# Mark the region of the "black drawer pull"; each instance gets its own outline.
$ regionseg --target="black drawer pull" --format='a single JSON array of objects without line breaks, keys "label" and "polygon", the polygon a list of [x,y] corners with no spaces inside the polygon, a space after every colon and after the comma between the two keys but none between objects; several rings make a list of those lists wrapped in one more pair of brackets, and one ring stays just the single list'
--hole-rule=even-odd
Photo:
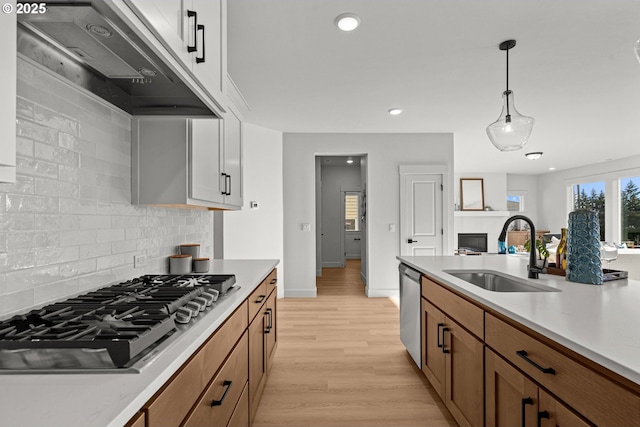
[{"label": "black drawer pull", "polygon": [[545,411],[538,412],[537,421],[537,427],[541,427],[542,421],[542,419],[549,419],[550,417],[550,416],[549,412],[545,410]]},{"label": "black drawer pull", "polygon": [[441,341],[441,333],[440,328],[444,327],[444,323],[438,323],[437,326],[437,347],[442,349],[443,345]]},{"label": "black drawer pull", "polygon": [[271,280],[270,283],[270,284],[275,285],[273,284],[277,284],[277,278],[275,278]]},{"label": "black drawer pull", "polygon": [[525,413],[526,405],[533,405],[533,399],[530,397],[526,397],[528,398],[523,398],[521,402],[521,427],[526,427],[525,418],[526,420]]},{"label": "black drawer pull", "polygon": [[261,295],[257,298],[259,299],[256,299],[255,303],[259,304],[263,302],[265,300],[266,296],[267,295]]},{"label": "black drawer pull", "polygon": [[232,383],[233,382],[229,380],[225,380],[223,383],[223,387],[227,387],[226,388],[220,400],[213,400],[211,404],[211,407],[217,406],[221,406],[222,405],[225,398],[231,387]]},{"label": "black drawer pull", "polygon": [[205,61],[205,53],[206,49],[205,44],[205,26],[203,25],[196,25],[196,36],[197,38],[197,34],[200,30],[202,33],[202,53],[200,57],[196,57],[196,60],[195,58],[197,64],[206,62]]},{"label": "black drawer pull", "polygon": [[187,51],[191,53],[197,51],[197,26],[198,28],[197,19],[197,12],[189,10],[187,10],[187,14],[188,18],[194,18],[194,22],[193,41],[193,45],[188,45],[187,47]]},{"label": "black drawer pull", "polygon": [[450,353],[450,350],[446,349],[445,348],[445,332],[450,331],[450,329],[446,327],[445,326],[442,330],[442,352],[446,354]]},{"label": "black drawer pull", "polygon": [[550,374],[555,375],[556,371],[552,368],[545,368],[539,365],[535,362],[528,358],[528,353],[524,350],[519,350],[521,351],[516,351],[516,354],[520,357],[539,370],[546,374]]}]

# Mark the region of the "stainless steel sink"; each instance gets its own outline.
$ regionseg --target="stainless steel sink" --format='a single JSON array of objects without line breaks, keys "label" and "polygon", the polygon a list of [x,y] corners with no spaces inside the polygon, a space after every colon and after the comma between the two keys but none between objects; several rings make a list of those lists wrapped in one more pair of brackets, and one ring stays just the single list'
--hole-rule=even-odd
[{"label": "stainless steel sink", "polygon": [[493,292],[559,292],[561,290],[538,284],[532,284],[528,281],[519,278],[495,271],[487,270],[444,270],[444,272],[474,285]]}]

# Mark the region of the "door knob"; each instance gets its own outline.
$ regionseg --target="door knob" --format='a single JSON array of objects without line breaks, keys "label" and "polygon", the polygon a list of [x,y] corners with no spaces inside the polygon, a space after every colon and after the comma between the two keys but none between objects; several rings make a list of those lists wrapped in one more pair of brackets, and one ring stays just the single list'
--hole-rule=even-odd
[{"label": "door knob", "polygon": [[416,240],[414,240],[410,238],[407,240],[407,243],[415,243],[419,242]]}]

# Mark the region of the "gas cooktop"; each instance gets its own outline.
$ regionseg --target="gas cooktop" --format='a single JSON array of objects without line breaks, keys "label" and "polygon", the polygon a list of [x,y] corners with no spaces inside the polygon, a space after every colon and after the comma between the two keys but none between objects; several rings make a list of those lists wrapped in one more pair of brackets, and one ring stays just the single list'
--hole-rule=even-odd
[{"label": "gas cooktop", "polygon": [[0,322],[0,373],[85,372],[92,370],[103,372],[139,372],[142,367],[151,361],[154,351],[166,340],[181,328],[187,328],[215,306],[219,298],[223,298],[236,289],[234,275],[147,275],[112,285],[22,314]]}]

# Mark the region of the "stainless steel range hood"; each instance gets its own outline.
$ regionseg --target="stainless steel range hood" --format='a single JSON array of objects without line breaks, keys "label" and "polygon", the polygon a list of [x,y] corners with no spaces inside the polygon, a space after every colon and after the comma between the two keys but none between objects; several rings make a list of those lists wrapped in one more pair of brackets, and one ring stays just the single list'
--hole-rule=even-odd
[{"label": "stainless steel range hood", "polygon": [[180,78],[136,33],[133,29],[129,28],[103,0],[87,2],[47,2],[47,12],[43,14],[18,14],[18,53],[32,60],[133,115],[180,115],[212,117],[216,115]]}]

